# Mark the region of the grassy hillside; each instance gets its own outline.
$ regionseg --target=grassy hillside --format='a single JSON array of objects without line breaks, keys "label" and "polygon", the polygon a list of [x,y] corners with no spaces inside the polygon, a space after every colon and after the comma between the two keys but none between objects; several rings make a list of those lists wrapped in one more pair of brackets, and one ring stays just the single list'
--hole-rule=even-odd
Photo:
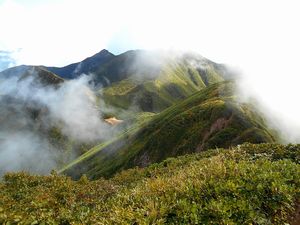
[{"label": "grassy hillside", "polygon": [[198,55],[188,54],[178,54],[172,55],[171,53],[159,52],[149,52],[148,51],[130,51],[116,57],[110,62],[102,67],[96,74],[96,80],[103,83],[103,77],[111,83],[105,88],[101,90],[101,98],[107,104],[119,107],[125,109],[134,108],[138,110],[145,111],[158,112],[202,89],[211,84],[218,82],[223,81],[226,76],[225,69],[214,63]]},{"label": "grassy hillside", "polygon": [[212,85],[193,95],[187,99],[169,108],[157,115],[152,117],[151,121],[142,125],[136,129],[131,130],[115,140],[105,145],[96,146],[83,156],[78,158],[75,162],[65,167],[61,172],[77,178],[84,174],[93,179],[103,176],[110,176],[118,171],[136,166],[144,167],[155,162],[159,162],[168,157],[182,155],[194,152],[198,152],[217,147],[227,147],[232,146],[246,142],[256,143],[267,142],[273,142],[275,139],[268,130],[262,117],[253,108],[246,104],[240,104],[233,94],[234,84],[230,82],[225,82]]},{"label": "grassy hillside", "polygon": [[[131,169],[118,174],[109,180],[101,179],[94,181],[90,181],[84,176],[78,181],[73,181],[68,177],[58,175],[54,173],[49,176],[35,176],[24,173],[7,173],[0,183],[0,224],[133,224],[267,224],[298,224],[300,218],[295,211],[299,209],[300,191],[300,145],[258,144],[260,145],[244,144],[230,149],[215,149],[201,153],[174,158],[170,158],[159,164],[155,164],[143,169]],[[162,151],[166,149],[162,147]]]}]

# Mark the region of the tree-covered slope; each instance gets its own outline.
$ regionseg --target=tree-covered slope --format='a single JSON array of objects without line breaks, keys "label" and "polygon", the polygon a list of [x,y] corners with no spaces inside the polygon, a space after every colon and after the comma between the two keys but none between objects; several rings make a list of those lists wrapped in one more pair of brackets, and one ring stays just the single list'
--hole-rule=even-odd
[{"label": "tree-covered slope", "polygon": [[5,175],[0,183],[0,224],[133,224],[263,224],[286,224],[297,225],[300,219],[298,214],[300,195],[300,145],[258,144],[244,144],[230,149],[216,149],[196,154],[174,158],[170,158],[159,164],[154,164],[147,168],[141,169],[133,169],[121,172],[109,180],[101,179],[89,182],[86,176],[75,182],[68,177],[58,175],[54,173],[49,176],[36,176],[23,173],[10,173]]},{"label": "tree-covered slope", "polygon": [[139,166],[143,167],[162,160],[172,156],[183,155],[188,153],[204,151],[210,148],[232,146],[246,142],[258,143],[265,142],[273,142],[275,139],[268,130],[264,121],[260,114],[247,104],[241,104],[234,95],[234,84],[231,82],[224,82],[212,85],[198,92],[187,99],[167,109],[156,116],[149,122],[142,124],[140,128],[126,132],[117,139],[103,145],[96,146],[84,155],[80,157],[74,162],[64,168],[61,172],[77,178],[84,174],[93,179],[103,176],[110,176],[116,172],[130,167]]}]

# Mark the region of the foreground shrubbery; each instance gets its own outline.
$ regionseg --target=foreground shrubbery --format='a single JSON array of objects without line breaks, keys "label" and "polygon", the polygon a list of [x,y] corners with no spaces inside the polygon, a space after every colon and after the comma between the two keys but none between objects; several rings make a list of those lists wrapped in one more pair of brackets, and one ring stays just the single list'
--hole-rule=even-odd
[{"label": "foreground shrubbery", "polygon": [[295,204],[300,198],[300,145],[291,145],[285,146],[274,144],[262,144],[258,145],[246,144],[229,150],[213,150],[199,154],[189,155],[176,158],[171,158],[159,164],[155,164],[145,169],[133,169],[125,171],[108,180],[89,181],[84,176],[78,181],[72,181],[70,178],[53,173],[49,176],[35,176],[24,173],[7,173],[0,184],[0,223],[49,224],[159,224],[169,223],[174,224],[283,224],[289,221],[294,210]]}]

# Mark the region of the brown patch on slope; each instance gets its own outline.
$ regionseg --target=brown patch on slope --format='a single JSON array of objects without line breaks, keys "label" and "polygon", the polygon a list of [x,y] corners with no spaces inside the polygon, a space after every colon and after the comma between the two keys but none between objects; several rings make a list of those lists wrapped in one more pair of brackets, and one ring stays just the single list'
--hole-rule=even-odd
[{"label": "brown patch on slope", "polygon": [[223,118],[218,118],[210,127],[210,129],[205,132],[203,136],[202,143],[197,146],[196,151],[202,151],[204,148],[205,143],[213,133],[217,132],[227,127],[232,120],[233,116],[233,114],[230,114],[232,115],[228,118],[222,117]]},{"label": "brown patch on slope", "polygon": [[116,125],[117,125],[123,122],[123,120],[119,120],[115,118],[117,117],[113,117],[105,119],[105,122],[113,126]]}]

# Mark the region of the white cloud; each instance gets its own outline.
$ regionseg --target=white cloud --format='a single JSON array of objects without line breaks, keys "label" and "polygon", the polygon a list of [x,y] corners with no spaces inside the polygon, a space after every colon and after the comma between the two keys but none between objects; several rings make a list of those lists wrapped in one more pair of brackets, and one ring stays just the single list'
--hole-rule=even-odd
[{"label": "white cloud", "polygon": [[[40,173],[46,173],[53,169],[58,167],[62,161],[65,161],[77,156],[76,151],[70,151],[66,149],[73,146],[77,143],[86,143],[101,142],[113,137],[117,134],[118,130],[112,129],[108,124],[101,120],[101,114],[98,107],[96,107],[96,98],[93,92],[89,88],[88,84],[90,76],[82,76],[75,80],[66,81],[58,86],[45,86],[36,81],[37,72],[33,69],[28,71],[32,75],[22,79],[18,76],[9,77],[4,79],[0,77],[0,116],[1,120],[0,133],[0,177],[5,171],[18,170],[23,170]],[[64,144],[56,145],[51,141],[51,136],[49,130],[54,127],[59,128],[66,139],[66,143],[69,142],[67,147]],[[40,109],[37,116],[33,116],[34,109]],[[72,145],[71,140],[76,141]]]}]

